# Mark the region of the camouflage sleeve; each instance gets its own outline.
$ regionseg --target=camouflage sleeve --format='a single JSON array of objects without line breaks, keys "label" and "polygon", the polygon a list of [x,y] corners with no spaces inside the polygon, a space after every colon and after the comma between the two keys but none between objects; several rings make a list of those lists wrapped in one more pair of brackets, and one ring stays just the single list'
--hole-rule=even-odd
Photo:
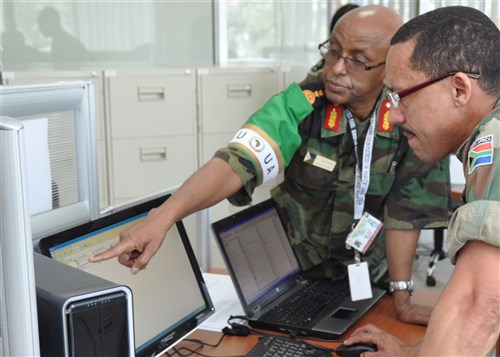
[{"label": "camouflage sleeve", "polygon": [[257,185],[256,177],[256,173],[250,161],[247,159],[240,153],[226,147],[218,150],[213,156],[223,160],[229,164],[235,173],[239,176],[243,183],[243,187],[237,192],[228,198],[230,203],[236,206],[242,206],[250,204],[253,193]]},{"label": "camouflage sleeve", "polygon": [[394,183],[387,197],[384,209],[384,223],[385,229],[425,229],[447,227],[448,222],[451,215],[451,201],[449,169],[449,158],[434,164],[423,163],[410,148],[396,170]]},{"label": "camouflage sleeve", "polygon": [[456,210],[450,223],[447,236],[449,253],[451,262],[455,264],[458,251],[470,240],[479,240],[495,246],[500,247],[500,162],[499,158],[500,152],[500,119],[493,117],[477,132],[467,149],[462,155],[462,159],[465,167],[466,183],[465,196],[466,204]]},{"label": "camouflage sleeve", "polygon": [[247,204],[256,186],[273,179],[288,165],[293,155],[301,143],[301,139],[298,128],[300,123],[313,109],[315,98],[314,92],[307,90],[303,90],[296,84],[292,84],[284,92],[273,97],[260,109],[251,116],[230,142],[226,148],[218,151],[215,156],[227,162],[240,177],[244,185],[242,190],[229,199],[231,203],[238,205]]}]

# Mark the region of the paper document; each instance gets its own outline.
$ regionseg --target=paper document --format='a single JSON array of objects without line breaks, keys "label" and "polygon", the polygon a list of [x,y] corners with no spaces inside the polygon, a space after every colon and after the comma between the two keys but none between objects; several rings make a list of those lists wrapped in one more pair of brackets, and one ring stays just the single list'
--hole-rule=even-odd
[{"label": "paper document", "polygon": [[216,310],[215,314],[198,327],[202,329],[220,332],[227,325],[227,321],[230,315],[244,315],[244,313],[240,303],[233,284],[229,275],[202,273],[207,286],[211,298]]},{"label": "paper document", "polygon": [[30,215],[32,216],[52,209],[52,188],[48,138],[48,118],[40,118],[40,119],[23,120],[26,152],[27,180]]}]

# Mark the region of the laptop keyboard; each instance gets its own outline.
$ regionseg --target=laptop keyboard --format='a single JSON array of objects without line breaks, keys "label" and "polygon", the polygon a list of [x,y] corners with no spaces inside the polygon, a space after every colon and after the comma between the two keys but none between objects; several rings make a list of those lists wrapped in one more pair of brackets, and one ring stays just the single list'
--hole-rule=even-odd
[{"label": "laptop keyboard", "polygon": [[259,341],[245,357],[290,357],[313,356],[332,356],[331,352],[305,344],[305,343],[294,340],[288,336],[274,335],[264,335]]},{"label": "laptop keyboard", "polygon": [[292,325],[306,325],[312,321],[312,318],[316,317],[319,312],[328,306],[337,302],[340,304],[349,292],[347,285],[321,282],[314,282],[301,289],[273,308],[263,315],[259,320]]}]

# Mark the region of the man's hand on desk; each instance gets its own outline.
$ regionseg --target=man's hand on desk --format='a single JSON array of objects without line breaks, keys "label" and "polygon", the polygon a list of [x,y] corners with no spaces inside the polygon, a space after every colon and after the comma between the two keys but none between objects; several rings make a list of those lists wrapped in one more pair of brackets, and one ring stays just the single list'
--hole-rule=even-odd
[{"label": "man's hand on desk", "polygon": [[412,302],[409,292],[405,291],[395,291],[393,294],[393,298],[394,306],[398,319],[403,322],[417,324],[426,326],[428,324],[432,310],[432,306],[422,305],[416,304]]},{"label": "man's hand on desk", "polygon": [[348,339],[344,341],[344,345],[350,345],[356,343],[373,343],[377,345],[378,352],[367,352],[363,353],[363,357],[388,356],[415,356],[417,351],[416,346],[410,346],[396,337],[370,324],[357,328]]}]

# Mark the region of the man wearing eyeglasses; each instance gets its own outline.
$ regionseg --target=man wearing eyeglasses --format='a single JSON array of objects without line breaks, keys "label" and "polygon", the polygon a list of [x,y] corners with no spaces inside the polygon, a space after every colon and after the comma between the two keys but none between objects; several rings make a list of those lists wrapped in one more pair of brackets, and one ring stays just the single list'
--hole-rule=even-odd
[{"label": "man wearing eyeglasses", "polygon": [[[188,179],[168,201],[150,214],[147,219],[123,233],[120,245],[92,259],[97,261],[119,255],[120,262],[137,272],[144,267],[160,245],[166,232],[174,222],[197,210],[209,207],[226,198],[235,205],[249,205],[255,187],[284,173],[284,181],[270,192],[286,225],[287,232],[302,268],[315,279],[360,280],[364,282],[359,295],[363,296],[371,282],[385,284],[389,268],[390,286],[399,318],[407,322],[427,324],[431,308],[412,304],[413,283],[411,279],[412,265],[420,229],[446,227],[449,217],[448,166],[442,163],[435,165],[425,164],[413,154],[400,130],[390,125],[387,119],[389,109],[384,90],[385,60],[392,36],[402,24],[400,17],[391,9],[380,6],[367,6],[351,10],[339,20],[328,40],[319,45],[319,49],[325,58],[324,83],[314,83],[301,87],[294,83],[282,93],[273,97],[264,107],[252,115],[227,146],[216,153],[215,157]],[[369,227],[365,223],[383,221]]]},{"label": "man wearing eyeglasses", "polygon": [[[500,196],[500,30],[483,12],[467,7],[455,6],[438,9],[420,16],[408,22],[394,35],[387,60],[386,82],[391,91],[388,95],[392,105],[389,121],[399,126],[407,138],[412,149],[423,161],[434,162],[454,152],[463,163],[466,185],[463,196],[465,204],[456,210],[449,225],[447,236],[450,258],[456,267],[433,312],[422,344],[411,346],[371,325],[358,329],[346,343],[369,342],[378,344],[378,353],[366,353],[365,356],[387,355],[458,356],[487,356],[497,340],[497,357],[500,351]],[[421,111],[424,104],[430,111]]]}]

